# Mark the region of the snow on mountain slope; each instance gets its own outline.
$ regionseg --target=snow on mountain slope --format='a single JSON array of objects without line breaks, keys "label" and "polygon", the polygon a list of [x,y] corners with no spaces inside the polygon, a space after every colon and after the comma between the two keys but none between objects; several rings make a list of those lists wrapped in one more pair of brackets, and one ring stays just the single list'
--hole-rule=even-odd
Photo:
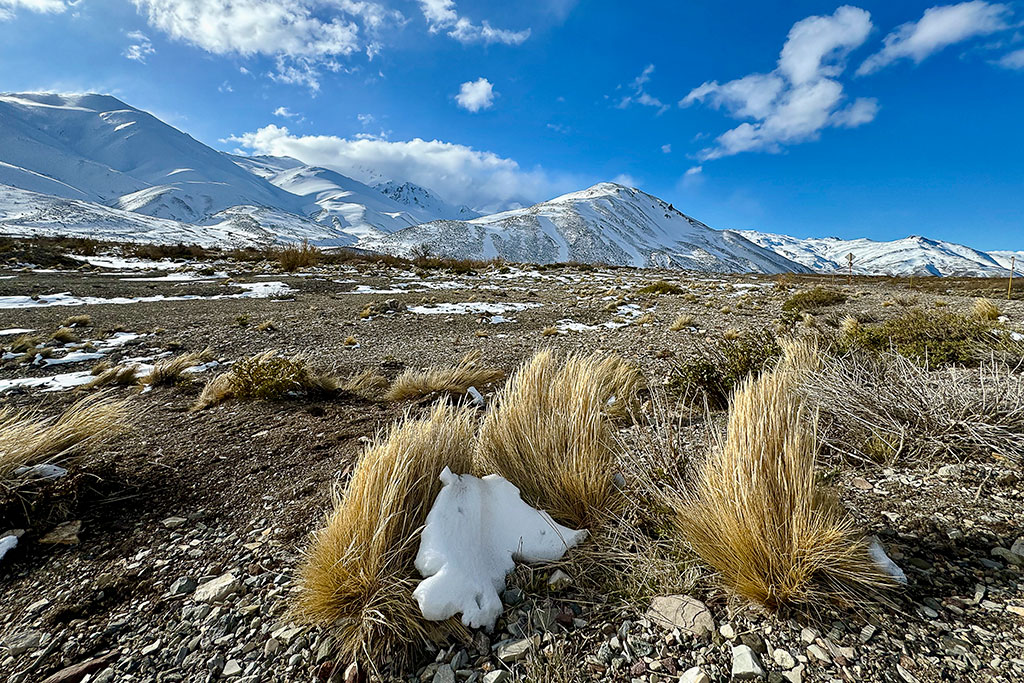
[{"label": "snow on mountain slope", "polygon": [[0,184],[0,234],[22,236],[61,236],[84,237],[103,240],[169,244],[184,243],[208,246],[262,246],[283,240],[294,241],[305,239],[324,244],[346,244],[351,243],[329,228],[278,210],[249,206],[233,207],[214,215],[213,224],[200,226],[131,212],[95,203],[42,194]]},{"label": "snow on mountain slope", "polygon": [[0,183],[68,198],[86,200],[157,217],[197,222],[221,210],[238,205],[270,206],[285,210],[297,210],[301,201],[235,164],[216,151],[154,117],[108,95],[0,94]]},{"label": "snow on mountain slope", "polygon": [[1009,269],[1011,265],[1011,258],[1015,257],[1014,266],[1014,270],[1016,274],[1024,273],[1024,251],[1014,251],[1002,250],[1000,251],[991,251],[987,253],[1000,265],[1005,268]]},{"label": "snow on mountain slope", "polygon": [[499,257],[512,261],[543,263],[571,261],[608,263],[618,265],[675,267],[710,272],[807,272],[806,268],[750,242],[736,232],[717,231],[681,213],[662,200],[635,189],[612,183],[601,183],[582,191],[568,194],[527,208],[508,211],[467,221],[435,221],[362,242],[360,246],[406,255],[423,245],[433,253],[450,257],[483,259]]},{"label": "snow on mountain slope", "polygon": [[422,204],[397,201],[380,190],[326,168],[305,165],[296,159],[268,156],[246,157],[228,155],[236,164],[265,179],[274,185],[304,199],[303,212],[318,222],[332,225],[340,232],[362,239],[376,237],[458,212],[424,188],[407,183],[409,196],[424,199]]},{"label": "snow on mountain slope", "polygon": [[397,202],[406,206],[416,214],[430,217],[423,221],[443,219],[448,220],[468,220],[479,217],[481,214],[464,205],[460,206],[455,206],[447,202],[428,189],[409,182],[400,183],[393,181],[387,181],[375,185],[375,189]]},{"label": "snow on mountain slope", "polygon": [[846,271],[848,267],[847,254],[854,254],[853,269],[855,273],[874,275],[995,276],[1006,276],[1006,268],[989,254],[963,245],[916,236],[890,241],[877,241],[864,238],[845,240],[833,237],[804,239],[755,231],[737,231],[748,239],[787,258],[820,272]]}]

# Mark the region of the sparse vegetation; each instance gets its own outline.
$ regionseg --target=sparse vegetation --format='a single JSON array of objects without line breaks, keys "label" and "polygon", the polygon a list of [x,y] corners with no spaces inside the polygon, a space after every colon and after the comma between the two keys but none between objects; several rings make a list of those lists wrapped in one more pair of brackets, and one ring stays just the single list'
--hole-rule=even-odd
[{"label": "sparse vegetation", "polygon": [[976,362],[980,351],[996,344],[998,338],[991,334],[991,324],[978,318],[941,310],[926,311],[919,308],[909,308],[904,312],[877,325],[863,325],[846,333],[840,340],[840,349],[859,348],[878,353],[893,350],[918,362],[933,368]]},{"label": "sparse vegetation", "polygon": [[331,394],[341,389],[342,381],[332,374],[313,368],[308,357],[301,355],[288,357],[282,356],[271,350],[236,362],[229,372],[219,375],[208,382],[192,410],[201,410],[218,404],[231,398],[246,400],[281,400],[297,396],[317,397]]},{"label": "sparse vegetation", "polygon": [[51,336],[51,340],[60,344],[67,344],[79,342],[80,340],[74,330],[66,326],[57,329]]},{"label": "sparse vegetation", "polygon": [[64,327],[71,327],[75,328],[88,327],[92,326],[92,319],[90,315],[86,314],[77,315],[66,318],[63,324]]},{"label": "sparse vegetation", "polygon": [[637,293],[644,294],[654,294],[658,295],[675,294],[680,294],[685,293],[683,289],[677,285],[662,280],[658,280],[639,289]]},{"label": "sparse vegetation", "polygon": [[846,295],[839,291],[818,286],[814,288],[797,292],[791,296],[783,303],[782,308],[783,312],[792,312],[797,313],[817,311],[824,308],[841,304],[847,300]]},{"label": "sparse vegetation", "polygon": [[373,400],[380,398],[390,384],[388,378],[376,371],[371,369],[367,369],[343,382],[341,388],[345,391]]},{"label": "sparse vegetation", "polygon": [[457,473],[471,472],[475,421],[472,413],[438,401],[426,419],[406,419],[381,436],[362,453],[344,492],[337,496],[334,508],[322,529],[315,534],[300,571],[297,613],[301,619],[329,627],[342,656],[378,663],[385,654],[403,657],[413,648],[438,631],[457,632],[463,630],[457,620],[435,623],[424,621],[411,594],[420,577],[414,567],[418,535],[441,486],[437,476],[446,467]]},{"label": "sparse vegetation", "polygon": [[680,331],[688,328],[694,325],[695,317],[688,314],[680,314],[673,322],[670,327],[670,330],[675,331]]},{"label": "sparse vegetation", "polygon": [[464,394],[471,386],[480,389],[500,380],[506,375],[502,370],[480,365],[481,354],[477,351],[466,354],[458,363],[449,366],[435,367],[419,370],[409,368],[397,377],[386,395],[387,400],[396,401],[419,398],[438,392],[453,394]]},{"label": "sparse vegetation", "polygon": [[303,268],[315,266],[320,262],[320,251],[304,240],[301,244],[292,244],[278,249],[274,254],[277,261],[282,270],[289,273],[297,271]]},{"label": "sparse vegetation", "polygon": [[750,375],[756,375],[771,367],[781,352],[780,345],[770,332],[753,332],[749,334],[705,343],[698,347],[695,355],[685,358],[676,365],[671,384],[674,389],[691,401],[704,402],[712,409],[722,409],[727,407],[730,395],[736,386]]},{"label": "sparse vegetation", "polygon": [[80,386],[80,390],[88,391],[103,387],[112,386],[130,386],[137,383],[138,366],[134,364],[127,364],[104,368],[98,372],[93,372],[94,378],[87,383]]},{"label": "sparse vegetation", "polygon": [[66,464],[68,460],[82,455],[119,435],[128,428],[128,404],[123,401],[115,401],[102,393],[79,400],[57,417],[45,417],[37,412],[21,411],[10,408],[0,408],[0,486],[14,486],[15,472],[20,468],[43,464]]},{"label": "sparse vegetation", "polygon": [[181,381],[184,372],[188,369],[211,361],[214,357],[212,350],[208,347],[201,351],[185,353],[173,358],[162,360],[155,363],[152,371],[138,380],[141,384],[153,386],[167,386],[175,384]]},{"label": "sparse vegetation", "polygon": [[974,317],[984,321],[997,321],[1002,314],[998,306],[988,299],[984,298],[977,298],[972,305],[972,313]]},{"label": "sparse vegetation", "polygon": [[660,489],[666,505],[675,511],[673,526],[681,541],[691,546],[704,562],[715,569],[723,583],[736,594],[769,608],[820,604],[833,596],[859,603],[896,584],[871,559],[865,539],[834,495],[815,481],[815,464],[817,449],[815,425],[792,388],[792,373],[782,367],[745,381],[736,393],[730,411],[726,436],[699,466],[693,482],[687,486]]}]

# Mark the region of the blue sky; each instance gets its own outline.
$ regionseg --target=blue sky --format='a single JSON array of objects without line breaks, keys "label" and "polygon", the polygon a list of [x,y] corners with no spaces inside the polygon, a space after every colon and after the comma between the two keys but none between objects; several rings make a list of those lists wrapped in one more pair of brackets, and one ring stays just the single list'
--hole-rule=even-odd
[{"label": "blue sky", "polygon": [[376,173],[429,186],[451,201],[489,210],[536,201],[613,178],[662,197],[712,227],[756,229],[805,236],[895,238],[917,233],[988,249],[1024,247],[1024,2],[860,2],[850,6],[821,2],[682,2],[395,0],[0,0],[0,89],[109,92],[220,149],[291,155],[369,181]]}]

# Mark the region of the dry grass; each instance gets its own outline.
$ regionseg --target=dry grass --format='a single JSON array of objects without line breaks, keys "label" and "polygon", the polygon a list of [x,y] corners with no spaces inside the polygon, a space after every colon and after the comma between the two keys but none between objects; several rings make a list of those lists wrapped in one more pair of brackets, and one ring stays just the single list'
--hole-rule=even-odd
[{"label": "dry grass", "polygon": [[101,393],[77,401],[58,417],[44,417],[35,412],[18,411],[10,408],[0,409],[0,485],[13,485],[12,475],[19,468],[45,463],[50,464],[64,463],[102,445],[127,429],[128,406],[126,401],[114,401]]},{"label": "dry grass", "polygon": [[219,375],[208,382],[192,410],[197,411],[216,405],[231,398],[246,400],[280,400],[296,396],[315,397],[334,393],[343,387],[341,380],[332,374],[314,368],[307,357],[301,354],[289,357],[277,355],[276,351],[271,350],[236,362],[229,372]]},{"label": "dry grass", "polygon": [[987,298],[978,298],[974,300],[971,311],[974,317],[984,321],[997,321],[1002,314],[997,305]]},{"label": "dry grass", "polygon": [[303,243],[290,245],[279,249],[275,253],[276,258],[281,269],[287,272],[294,272],[302,268],[314,266],[319,263],[321,256],[321,252],[306,241],[301,242]]},{"label": "dry grass", "polygon": [[80,339],[71,327],[63,326],[65,327],[58,328],[51,336],[51,340],[58,343],[63,344],[75,343],[80,341]]},{"label": "dry grass", "polygon": [[500,380],[506,375],[502,370],[479,365],[481,355],[477,350],[465,355],[458,363],[449,366],[428,368],[424,370],[407,369],[397,377],[386,395],[387,400],[396,401],[418,398],[438,392],[444,392],[452,394],[464,394],[471,386],[481,388]]},{"label": "dry grass", "polygon": [[342,390],[370,399],[377,399],[383,394],[390,384],[390,380],[386,377],[375,370],[368,369],[344,381],[341,386]]},{"label": "dry grass", "polygon": [[134,365],[120,365],[104,369],[98,373],[94,373],[94,378],[87,383],[80,386],[79,389],[83,391],[90,391],[98,388],[110,386],[130,386],[137,383],[137,374],[138,366]]},{"label": "dry grass", "polygon": [[596,528],[616,506],[617,496],[612,483],[616,462],[611,424],[605,412],[611,398],[629,385],[620,360],[595,357],[571,356],[562,361],[550,351],[541,351],[523,365],[498,394],[482,425],[478,453],[478,469],[482,472],[500,474],[517,486],[526,502],[550,513],[557,521],[575,528]]},{"label": "dry grass", "polygon": [[860,461],[887,462],[900,458],[951,456],[955,458],[987,457],[993,453],[1024,462],[1024,377],[995,362],[986,363],[975,369],[954,367],[939,371],[929,371],[899,354],[890,352],[875,356],[854,353],[841,357],[824,356],[819,371],[801,375],[799,390],[821,414],[824,442],[829,451]]},{"label": "dry grass", "polygon": [[677,533],[716,572],[727,587],[740,596],[770,608],[816,604],[833,597],[861,603],[895,584],[871,561],[865,540],[832,493],[815,483],[817,439],[815,426],[793,388],[795,373],[784,366],[743,383],[733,398],[725,439],[700,464],[690,487],[663,489],[666,504],[675,511],[674,526]]},{"label": "dry grass", "polygon": [[64,327],[73,327],[77,328],[84,327],[90,327],[92,324],[92,319],[90,315],[86,314],[77,315],[66,318],[63,324]]},{"label": "dry grass", "polygon": [[156,362],[151,373],[143,377],[139,381],[142,385],[159,386],[168,386],[177,383],[182,377],[185,370],[192,367],[206,363],[214,359],[214,355],[211,349],[208,347],[201,351],[185,353],[174,358],[167,359]]},{"label": "dry grass", "polygon": [[695,319],[693,315],[685,314],[680,314],[673,322],[670,327],[670,330],[675,331],[680,331],[688,328],[694,325]]},{"label": "dry grass", "polygon": [[272,320],[266,320],[261,322],[256,325],[256,330],[262,332],[276,331],[277,329],[275,324]]},{"label": "dry grass", "polygon": [[44,339],[38,335],[33,335],[28,334],[20,335],[13,339],[9,348],[11,352],[18,353],[25,353],[36,350],[36,347],[44,343]]},{"label": "dry grass", "polygon": [[434,624],[424,621],[411,592],[420,580],[413,564],[418,544],[418,534],[441,487],[438,477],[445,466],[457,473],[471,472],[475,421],[472,412],[439,401],[425,420],[406,419],[381,436],[361,455],[346,490],[336,497],[334,509],[323,528],[315,534],[300,571],[300,590],[296,611],[301,619],[329,627],[343,658],[361,658],[366,663],[380,662],[386,655],[400,656],[438,631],[460,630],[456,620]]},{"label": "dry grass", "polygon": [[545,337],[558,335],[558,328],[554,326],[548,326],[543,328],[541,332],[542,336],[546,336]]}]

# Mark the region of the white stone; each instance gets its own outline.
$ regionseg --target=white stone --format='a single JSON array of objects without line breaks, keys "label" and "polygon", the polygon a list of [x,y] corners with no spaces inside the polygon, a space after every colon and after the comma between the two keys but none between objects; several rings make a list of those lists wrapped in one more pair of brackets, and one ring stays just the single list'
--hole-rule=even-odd
[{"label": "white stone", "polygon": [[732,678],[735,680],[746,680],[761,679],[765,677],[765,672],[755,652],[748,645],[738,645],[732,648]]},{"label": "white stone", "polygon": [[232,573],[228,572],[216,578],[201,584],[196,590],[192,598],[199,602],[219,602],[238,591],[241,587],[241,583]]}]

